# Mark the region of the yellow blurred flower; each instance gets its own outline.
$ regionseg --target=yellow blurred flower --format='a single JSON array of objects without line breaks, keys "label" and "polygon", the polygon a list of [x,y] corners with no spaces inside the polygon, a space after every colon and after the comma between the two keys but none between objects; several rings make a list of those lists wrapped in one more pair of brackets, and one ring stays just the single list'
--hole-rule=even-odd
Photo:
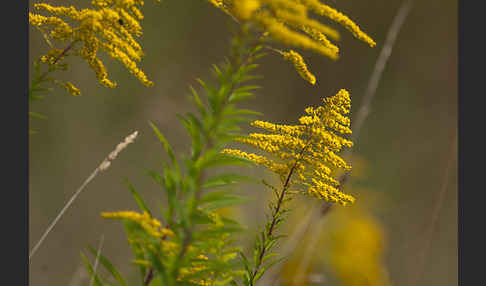
[{"label": "yellow blurred flower", "polygon": [[331,270],[343,286],[364,286],[368,285],[385,286],[390,285],[387,271],[384,262],[384,258],[386,247],[385,231],[381,223],[376,219],[365,209],[356,206],[345,211],[337,210],[330,217],[331,222],[326,227],[326,235],[322,245],[326,245],[326,249],[323,254],[325,258],[327,267]]}]

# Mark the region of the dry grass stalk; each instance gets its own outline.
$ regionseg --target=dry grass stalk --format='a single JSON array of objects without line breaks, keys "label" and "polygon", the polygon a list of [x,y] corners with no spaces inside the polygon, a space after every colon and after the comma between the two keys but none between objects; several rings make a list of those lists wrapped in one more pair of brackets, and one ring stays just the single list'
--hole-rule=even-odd
[{"label": "dry grass stalk", "polygon": [[29,257],[29,265],[32,258],[47,236],[65,213],[67,210],[85,188],[99,173],[107,170],[110,166],[112,161],[115,160],[119,153],[124,149],[130,144],[133,143],[138,134],[138,131],[136,131],[128,136],[119,144],[116,147],[102,162],[91,174],[83,183],[72,196],[64,206],[52,222],[45,231],[39,240],[35,245],[30,252]]}]

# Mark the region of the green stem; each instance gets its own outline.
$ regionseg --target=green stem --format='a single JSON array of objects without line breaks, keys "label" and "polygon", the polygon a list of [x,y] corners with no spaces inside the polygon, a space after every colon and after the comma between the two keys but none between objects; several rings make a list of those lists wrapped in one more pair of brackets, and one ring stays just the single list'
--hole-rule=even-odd
[{"label": "green stem", "polygon": [[[254,270],[251,274],[250,279],[250,286],[253,286],[255,278],[259,271],[261,267],[264,256],[267,250],[265,246],[267,238],[272,237],[275,226],[278,218],[280,214],[280,210],[283,204],[285,195],[290,185],[290,180],[293,173],[299,162],[297,159],[296,161],[290,170],[288,175],[283,186],[282,191],[278,197],[277,206],[276,204],[275,210],[272,215],[272,219],[270,225],[270,227],[267,233],[262,242],[262,247],[260,251],[257,263]],[[307,148],[311,140],[309,140],[300,152],[299,157],[303,155],[304,152]]]},{"label": "green stem", "polygon": [[[231,85],[228,91],[225,95],[218,109],[214,111],[213,116],[214,119],[210,127],[209,126],[203,147],[201,151],[193,160],[196,161],[206,152],[214,147],[215,134],[213,134],[215,130],[220,124],[223,119],[223,113],[229,102],[229,97],[239,85],[232,78]],[[194,226],[190,220],[190,225],[184,229],[184,238],[181,250],[175,263],[174,262],[173,276],[175,280],[179,274],[179,265],[183,259],[192,240]],[[198,181],[194,195],[194,199],[195,201],[190,211],[189,218],[195,212],[198,204],[197,204],[202,194],[202,182],[205,174],[202,170],[197,176],[197,181]],[[238,64],[238,68],[230,72],[230,74],[234,74],[240,68],[248,64],[254,53],[250,53]],[[152,267],[148,273],[144,282],[144,286],[148,286],[154,277]],[[259,44],[258,42],[255,46]]]}]

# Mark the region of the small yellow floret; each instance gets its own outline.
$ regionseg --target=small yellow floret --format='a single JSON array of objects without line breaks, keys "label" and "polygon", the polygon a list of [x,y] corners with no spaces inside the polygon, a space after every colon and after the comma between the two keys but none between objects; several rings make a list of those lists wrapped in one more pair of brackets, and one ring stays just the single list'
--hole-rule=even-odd
[{"label": "small yellow floret", "polygon": [[291,50],[287,52],[282,52],[282,56],[283,55],[285,60],[292,62],[295,68],[301,77],[312,84],[313,86],[316,82],[316,79],[314,75],[310,73],[305,62],[300,54],[292,50]]},{"label": "small yellow floret", "polygon": [[323,4],[318,0],[299,0],[302,2],[315,12],[332,20],[339,23],[352,32],[355,37],[367,43],[372,47],[376,45],[375,41],[361,30],[357,24],[353,22],[350,18],[333,8],[327,5]]},{"label": "small yellow floret", "polygon": [[67,82],[66,81],[65,86],[67,90],[71,95],[76,96],[81,94],[80,90],[74,86],[71,82]]},{"label": "small yellow floret", "polygon": [[304,35],[289,28],[282,23],[275,19],[270,17],[265,17],[265,14],[261,14],[263,15],[256,16],[265,29],[270,35],[274,39],[281,42],[286,45],[300,47],[300,48],[313,50],[333,60],[337,60],[338,56],[334,51]]},{"label": "small yellow floret", "polygon": [[318,29],[307,26],[302,26],[302,30],[306,33],[310,35],[313,39],[320,43],[324,46],[328,47],[331,50],[337,54],[339,53],[339,48],[330,42],[328,38],[326,37],[324,33],[320,32]]},{"label": "small yellow floret", "polygon": [[172,236],[174,233],[170,230],[165,228],[161,228],[161,223],[156,219],[151,217],[147,212],[143,212],[143,214],[138,213],[133,211],[120,211],[116,212],[104,212],[100,215],[105,218],[118,219],[126,219],[135,222],[141,226],[147,233],[155,237],[161,238],[167,235]]}]

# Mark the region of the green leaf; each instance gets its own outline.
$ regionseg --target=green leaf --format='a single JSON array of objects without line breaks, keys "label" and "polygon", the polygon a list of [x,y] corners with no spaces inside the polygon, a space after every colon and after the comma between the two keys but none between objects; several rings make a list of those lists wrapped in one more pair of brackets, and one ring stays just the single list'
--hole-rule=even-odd
[{"label": "green leaf", "polygon": [[230,184],[234,184],[240,182],[253,180],[252,179],[251,177],[242,175],[229,173],[224,173],[226,174],[221,174],[210,178],[201,186],[204,188],[210,188],[214,187],[225,186]]},{"label": "green leaf", "polygon": [[244,266],[248,273],[249,273],[253,272],[251,270],[251,266],[249,261],[242,251],[239,252],[239,253],[242,258],[244,265]]},{"label": "green leaf", "polygon": [[242,82],[246,82],[252,80],[259,79],[263,79],[263,76],[251,75],[245,75],[247,76],[242,76],[239,80],[239,82],[244,83]]},{"label": "green leaf", "polygon": [[161,278],[164,283],[160,284],[163,285],[167,285],[167,281],[168,277],[167,274],[167,270],[161,262],[159,258],[155,255],[153,253],[149,252],[149,258],[154,268]]},{"label": "green leaf", "polygon": [[233,92],[230,96],[228,100],[231,103],[237,103],[247,99],[253,98],[254,96],[254,94],[250,92]]},{"label": "green leaf", "polygon": [[261,87],[262,86],[254,85],[246,85],[241,87],[240,87],[234,90],[234,92],[244,92],[260,89]]},{"label": "green leaf", "polygon": [[204,119],[206,117],[207,113],[206,109],[199,96],[196,90],[191,86],[190,85],[190,89],[193,95],[193,97],[194,99],[199,112]]},{"label": "green leaf", "polygon": [[223,199],[228,196],[231,192],[231,190],[225,190],[223,191],[213,191],[203,195],[200,197],[199,201],[201,204],[208,203],[216,202],[217,201]]},{"label": "green leaf", "polygon": [[186,115],[189,119],[191,123],[195,126],[198,131],[199,129],[199,133],[201,134],[204,134],[204,129],[203,124],[195,115],[191,113],[187,113]]},{"label": "green leaf", "polygon": [[262,260],[262,264],[263,264],[268,260],[276,256],[277,256],[279,255],[275,253],[271,253],[269,254],[264,256]]},{"label": "green leaf", "polygon": [[270,268],[277,263],[278,263],[285,259],[285,257],[281,257],[281,258],[273,260],[273,261],[262,267],[262,268],[257,275],[256,275],[254,280],[255,282],[259,280],[264,273]]},{"label": "green leaf", "polygon": [[98,254],[96,250],[90,246],[88,246],[89,250],[96,256],[98,256],[99,261],[112,275],[119,284],[123,286],[127,286],[127,284],[123,277],[120,274],[112,264],[107,258],[100,254]]},{"label": "green leaf", "polygon": [[247,99],[254,97],[254,95],[251,91],[255,90],[260,88],[260,86],[252,85],[248,85],[235,89],[228,99],[230,103],[236,103],[241,101]]},{"label": "green leaf", "polygon": [[218,198],[218,199],[211,202],[206,206],[203,208],[206,210],[211,211],[222,208],[235,205],[237,204],[244,203],[250,201],[250,199],[245,197],[238,196],[232,195],[226,195],[226,196]]},{"label": "green leaf", "polygon": [[150,286],[157,286],[164,285],[162,279],[160,275],[156,275],[152,280],[149,285]]},{"label": "green leaf", "polygon": [[213,64],[213,70],[217,79],[221,82],[225,81],[224,74],[217,65]]},{"label": "green leaf", "polygon": [[141,197],[126,177],[124,180],[130,191],[132,195],[136,201],[138,205],[141,209],[142,211],[147,212],[151,217],[152,215],[150,211]]},{"label": "green leaf", "polygon": [[41,114],[33,112],[29,112],[29,115],[30,117],[34,117],[42,119],[46,119],[47,117]]},{"label": "green leaf", "polygon": [[165,150],[168,154],[170,158],[172,164],[176,170],[180,170],[179,169],[174,153],[172,148],[166,139],[156,126],[151,122],[149,120],[149,123],[152,128],[156,134],[160,142],[162,143]]},{"label": "green leaf", "polygon": [[172,170],[167,166],[165,166],[163,170],[164,172],[164,180],[163,178],[164,185],[166,189],[169,194],[174,193],[175,193],[177,184],[175,177]]},{"label": "green leaf", "polygon": [[80,254],[84,264],[91,278],[93,279],[94,285],[98,286],[102,286],[102,284],[98,275],[94,271],[91,265],[85,255],[81,252]]},{"label": "green leaf", "polygon": [[52,88],[46,88],[39,86],[41,85],[37,85],[32,87],[28,90],[31,92],[39,92],[48,91],[52,91]]},{"label": "green leaf", "polygon": [[195,163],[195,167],[201,170],[207,168],[222,166],[234,165],[245,166],[254,165],[254,162],[247,159],[217,152],[216,149],[208,152],[203,156],[199,158],[197,162]]},{"label": "green leaf", "polygon": [[247,73],[252,70],[256,69],[259,65],[260,64],[248,64],[250,65],[242,66],[240,69],[241,72],[243,73]]},{"label": "green leaf", "polygon": [[162,177],[161,178],[160,174],[159,174],[154,171],[151,170],[147,171],[147,174],[153,178],[159,185],[164,186],[164,181]]},{"label": "green leaf", "polygon": [[32,100],[39,100],[45,98],[45,96],[40,95],[36,95],[32,94],[31,93],[30,100],[34,101]]},{"label": "green leaf", "polygon": [[194,118],[190,117],[188,119],[180,115],[176,116],[182,121],[184,127],[191,137],[192,139],[192,148],[191,152],[192,154],[192,158],[196,158],[199,157],[202,147],[201,139],[202,127],[199,121],[194,121],[195,117]]},{"label": "green leaf", "polygon": [[251,110],[245,109],[229,109],[229,108],[225,110],[224,115],[225,117],[236,116],[259,116],[263,115],[263,113]]},{"label": "green leaf", "polygon": [[197,79],[197,80],[203,87],[204,88],[208,98],[208,102],[211,109],[213,111],[217,109],[217,99],[215,95],[217,95],[216,91],[208,85],[202,80],[201,79]]}]

